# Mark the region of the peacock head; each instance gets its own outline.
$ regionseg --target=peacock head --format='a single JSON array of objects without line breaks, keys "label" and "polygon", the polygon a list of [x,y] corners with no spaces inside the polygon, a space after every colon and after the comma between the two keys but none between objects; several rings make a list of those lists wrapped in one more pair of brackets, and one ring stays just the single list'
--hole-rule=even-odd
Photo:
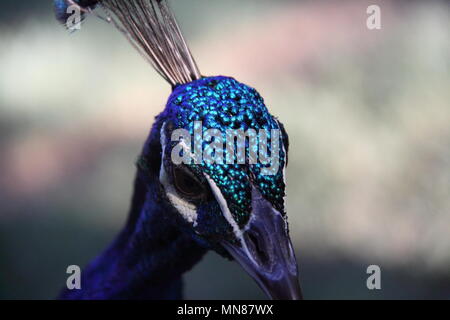
[{"label": "peacock head", "polygon": [[219,76],[202,78],[186,84],[176,86],[169,98],[165,109],[158,117],[155,126],[159,132],[161,151],[159,178],[161,195],[183,221],[179,226],[201,245],[222,255],[234,258],[258,283],[269,296],[280,299],[300,298],[300,290],[297,279],[297,265],[288,233],[285,206],[285,170],[287,163],[288,138],[281,123],[269,113],[262,98],[256,90],[231,78]]},{"label": "peacock head", "polygon": [[[301,299],[296,260],[289,236],[285,205],[285,170],[287,163],[288,137],[281,123],[269,113],[262,98],[256,90],[229,77],[202,77],[169,5],[166,0],[54,0],[57,17],[61,22],[66,22],[69,6],[75,6],[83,14],[92,13],[115,26],[173,88],[165,109],[157,118],[138,164],[140,175],[152,178],[148,185],[158,185],[157,192],[152,195],[169,208],[167,214],[175,214],[178,227],[198,242],[203,247],[215,250],[222,255],[234,258],[257,282],[270,297],[276,299]],[[97,7],[103,14],[93,13]]]}]

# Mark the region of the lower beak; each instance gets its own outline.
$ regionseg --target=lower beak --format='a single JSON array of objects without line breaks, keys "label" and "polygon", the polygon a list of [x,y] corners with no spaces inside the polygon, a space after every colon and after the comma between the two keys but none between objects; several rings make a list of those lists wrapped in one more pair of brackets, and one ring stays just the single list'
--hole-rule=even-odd
[{"label": "lower beak", "polygon": [[253,187],[252,194],[252,212],[251,219],[243,232],[241,241],[238,244],[226,242],[221,243],[229,253],[246,271],[258,284],[262,289],[271,299],[280,300],[301,300],[302,296],[298,278],[298,269],[293,248],[288,233],[287,224],[282,216],[267,200],[263,198],[259,191]]}]

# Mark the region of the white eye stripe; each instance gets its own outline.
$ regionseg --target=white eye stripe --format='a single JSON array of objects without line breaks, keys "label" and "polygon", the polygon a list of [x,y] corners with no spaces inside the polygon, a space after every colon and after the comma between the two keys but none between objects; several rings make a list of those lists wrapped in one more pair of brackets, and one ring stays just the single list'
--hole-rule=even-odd
[{"label": "white eye stripe", "polygon": [[162,149],[160,172],[159,179],[165,191],[168,198],[171,203],[183,217],[187,222],[192,223],[195,228],[197,221],[197,214],[195,205],[185,200],[178,194],[173,186],[170,182],[164,165],[164,159],[166,143],[165,126],[166,124],[165,121],[161,127],[160,134],[161,151]]},{"label": "white eye stripe", "polygon": [[[240,229],[237,223],[233,217],[221,192],[214,181],[205,173],[204,174],[219,205],[224,216],[227,221],[232,227],[237,240],[239,241],[243,249],[246,254],[255,265],[257,265],[257,263],[254,259],[248,248],[243,236],[244,231]],[[246,228],[250,223],[252,217],[248,223],[247,222]]]},{"label": "white eye stripe", "polygon": [[[287,212],[287,189],[286,174],[287,160],[286,162],[287,154],[283,146],[283,151],[285,155],[283,170],[282,172],[283,176],[284,188],[283,205],[285,213]],[[283,218],[284,218],[285,224],[285,231],[288,232],[287,215],[286,213]]]},{"label": "white eye stripe", "polygon": [[234,233],[237,238],[241,240],[242,238],[242,231],[233,217],[228,207],[227,203],[220,190],[217,186],[213,179],[212,179],[205,173],[203,173],[210,186],[212,193],[213,193],[215,198],[219,205],[224,216],[228,223],[232,226],[233,230]]},{"label": "white eye stripe", "polygon": [[283,177],[284,189],[283,204],[285,211],[286,209],[286,201],[287,195],[286,191],[287,187],[286,174],[287,160],[286,162],[287,154],[285,150],[284,145],[282,145],[282,149],[285,156],[284,160],[284,164],[282,172]]}]

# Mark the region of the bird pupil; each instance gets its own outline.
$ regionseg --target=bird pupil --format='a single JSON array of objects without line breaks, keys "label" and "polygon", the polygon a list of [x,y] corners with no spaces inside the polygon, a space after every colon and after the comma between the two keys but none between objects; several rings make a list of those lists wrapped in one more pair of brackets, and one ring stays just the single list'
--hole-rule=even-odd
[{"label": "bird pupil", "polygon": [[198,198],[202,196],[202,188],[197,180],[184,170],[176,167],[174,170],[174,179],[175,185],[178,191],[186,196],[193,198]]}]

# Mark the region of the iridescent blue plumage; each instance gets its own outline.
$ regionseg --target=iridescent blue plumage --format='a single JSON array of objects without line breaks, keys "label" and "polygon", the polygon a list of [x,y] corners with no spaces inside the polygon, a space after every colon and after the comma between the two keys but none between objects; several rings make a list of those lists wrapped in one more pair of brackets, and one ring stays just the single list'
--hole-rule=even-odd
[{"label": "iridescent blue plumage", "polygon": [[[270,129],[280,130],[280,124],[268,111],[260,94],[253,88],[241,83],[230,77],[217,76],[215,77],[207,77],[185,84],[177,86],[170,96],[165,111],[160,115],[168,121],[172,120],[175,128],[185,128],[194,136],[194,121],[201,121],[203,132],[209,129],[217,129],[225,135],[227,129],[257,130],[262,129],[267,130],[270,138]],[[203,162],[199,168],[194,164],[190,166],[195,170],[200,170],[208,174],[217,184],[223,193],[234,217],[241,227],[245,225],[250,217],[251,207],[251,185],[256,184],[263,195],[276,208],[284,214],[284,189],[283,172],[285,152],[281,149],[278,160],[280,163],[278,171],[273,175],[261,175],[261,168],[265,166],[261,163],[246,165],[236,163],[232,164],[208,164]],[[250,146],[246,143],[246,153],[248,156]]]}]

